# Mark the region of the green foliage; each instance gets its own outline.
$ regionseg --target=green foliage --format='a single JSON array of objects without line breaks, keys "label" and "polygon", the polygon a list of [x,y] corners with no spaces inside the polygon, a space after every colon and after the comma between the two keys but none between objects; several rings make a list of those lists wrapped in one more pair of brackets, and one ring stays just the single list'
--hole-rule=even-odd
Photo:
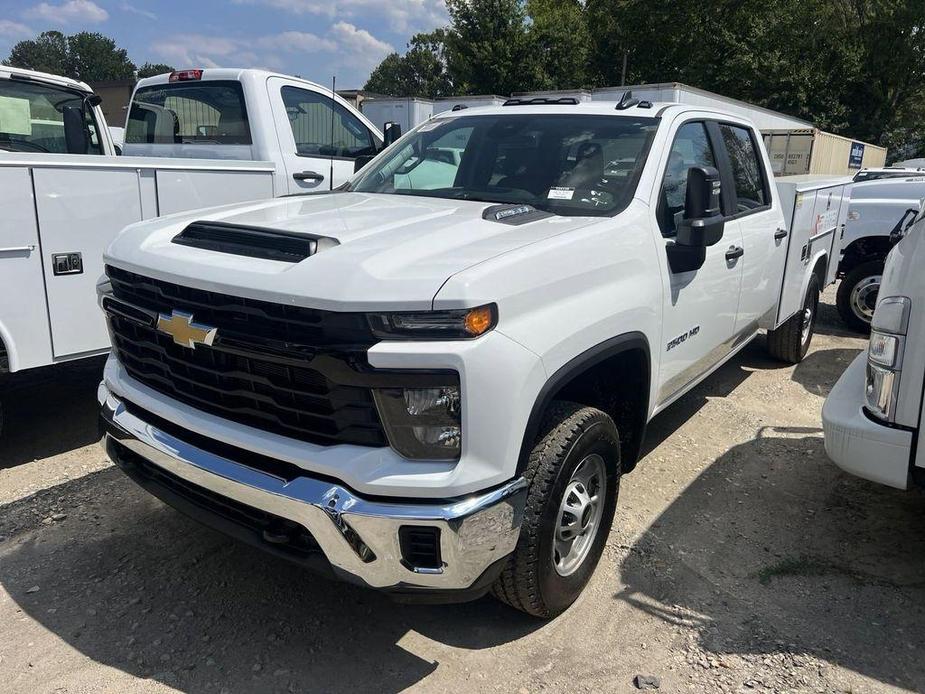
[{"label": "green foliage", "polygon": [[92,32],[81,32],[68,36],[56,31],[45,31],[35,39],[22,41],[13,46],[10,56],[5,62],[12,66],[58,74],[88,82],[134,78],[135,67],[124,49],[118,48],[113,40],[101,34]]},{"label": "green foliage", "polygon": [[[920,0],[714,0],[708,3],[698,0],[446,0],[451,24],[444,30],[439,59],[441,86],[458,94],[491,93],[506,95],[516,91],[609,86],[639,83],[681,82],[803,118],[826,130],[890,147],[892,159],[925,154],[925,4]],[[431,68],[424,63],[416,72],[407,70],[408,54],[388,56],[372,75],[387,74],[390,80],[376,80],[377,91],[405,95],[437,95],[439,90],[418,88]]]},{"label": "green foliage", "polygon": [[174,71],[174,67],[167,64],[159,63],[151,63],[147,62],[137,69],[137,77],[140,79],[167,73]]},{"label": "green foliage", "polygon": [[437,28],[433,33],[414,35],[408,45],[408,49],[402,57],[396,53],[389,54],[372,73],[365,86],[369,91],[396,96],[421,96],[430,97],[449,96],[455,91],[446,66],[445,31]]}]

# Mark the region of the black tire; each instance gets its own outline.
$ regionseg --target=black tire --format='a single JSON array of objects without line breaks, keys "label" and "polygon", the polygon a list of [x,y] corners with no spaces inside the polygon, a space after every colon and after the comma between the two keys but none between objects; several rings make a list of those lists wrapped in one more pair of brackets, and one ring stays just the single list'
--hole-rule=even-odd
[{"label": "black tire", "polygon": [[[524,517],[518,544],[492,588],[495,597],[517,609],[537,617],[552,618],[567,609],[578,597],[590,578],[600,558],[610,530],[617,501],[621,468],[619,435],[613,420],[605,413],[597,409],[567,402],[554,402],[546,413],[540,437],[531,453],[525,475],[529,485]],[[602,458],[605,470],[603,487],[605,496],[600,508],[595,532],[581,561],[570,575],[560,575],[555,565],[555,536],[561,503],[574,473],[582,462],[596,455]]]},{"label": "black tire", "polygon": [[[806,355],[812,340],[817,316],[820,291],[818,276],[812,274],[806,292],[802,309],[795,314],[777,329],[768,332],[767,345],[769,353],[775,358],[791,364],[799,363]],[[805,330],[806,311],[810,311],[808,330]]]},{"label": "black tire", "polygon": [[853,295],[856,289],[868,288],[867,300],[859,302],[872,310],[876,302],[877,294],[879,290],[879,282],[873,279],[882,277],[884,266],[884,260],[872,260],[859,264],[847,273],[840,283],[837,292],[836,303],[839,314],[843,321],[853,330],[865,334],[870,332],[870,321],[854,305],[857,300]]}]

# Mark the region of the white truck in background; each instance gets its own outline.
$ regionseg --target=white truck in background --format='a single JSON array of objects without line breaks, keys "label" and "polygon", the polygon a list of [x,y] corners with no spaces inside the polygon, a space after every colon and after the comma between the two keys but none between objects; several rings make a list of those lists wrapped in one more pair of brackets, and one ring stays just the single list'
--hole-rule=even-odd
[{"label": "white truck in background", "polygon": [[687,105],[638,102],[627,95],[618,103],[536,98],[442,114],[409,132],[335,194],[274,200],[179,215],[129,226],[109,247],[98,293],[115,341],[99,390],[105,449],[117,465],[148,491],[207,524],[304,566],[408,599],[475,599],[489,590],[515,608],[540,617],[556,616],[576,600],[601,556],[616,506],[620,476],[636,466],[648,421],[706,378],[765,329],[770,354],[794,364],[804,358],[812,338],[820,289],[832,281],[851,184],[849,178],[774,180],[762,139],[752,123],[727,111]]},{"label": "white truck in background", "polygon": [[838,266],[838,276],[841,280],[837,291],[836,304],[840,317],[852,329],[861,332],[869,332],[871,319],[876,305],[885,259],[892,246],[890,234],[900,229],[918,212],[922,198],[925,198],[925,172],[899,169],[863,170],[855,175],[850,204],[842,241],[842,252]]},{"label": "white truck in background", "polygon": [[104,320],[96,304],[95,282],[103,272],[102,252],[120,230],[134,222],[201,208],[304,192],[325,191],[344,182],[383,145],[381,132],[342,99],[305,80],[254,70],[187,70],[141,80],[135,90],[125,134],[124,156],[118,156],[97,97],[85,83],[61,77],[0,65],[0,296],[0,372],[13,372],[103,353],[110,348]]}]

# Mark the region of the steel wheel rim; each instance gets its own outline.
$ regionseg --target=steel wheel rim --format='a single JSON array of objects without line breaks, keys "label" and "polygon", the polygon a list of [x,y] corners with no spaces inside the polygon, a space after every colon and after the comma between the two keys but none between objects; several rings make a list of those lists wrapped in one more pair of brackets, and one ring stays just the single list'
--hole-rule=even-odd
[{"label": "steel wheel rim", "polygon": [[557,513],[553,541],[553,566],[560,576],[569,576],[580,568],[590,551],[601,525],[600,521],[606,496],[606,470],[603,458],[597,454],[591,454],[584,458],[575,469],[566,487]]},{"label": "steel wheel rim", "polygon": [[852,289],[850,297],[850,304],[852,311],[858,318],[866,323],[870,323],[872,319],[882,277],[881,275],[873,275],[865,278],[858,282]]},{"label": "steel wheel rim", "polygon": [[801,327],[801,344],[805,345],[809,341],[813,327],[816,310],[818,303],[818,296],[811,296],[807,298],[808,305],[804,306]]}]

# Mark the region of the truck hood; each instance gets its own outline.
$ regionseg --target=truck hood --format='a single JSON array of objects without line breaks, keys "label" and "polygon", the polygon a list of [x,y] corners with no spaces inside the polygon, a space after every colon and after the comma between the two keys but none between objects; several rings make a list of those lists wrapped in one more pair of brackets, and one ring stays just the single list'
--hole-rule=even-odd
[{"label": "truck hood", "polygon": [[[161,218],[129,226],[111,245],[105,255],[106,262],[121,268],[176,283],[229,294],[331,310],[424,310],[431,309],[435,295],[449,277],[478,263],[532,243],[598,222],[599,218],[546,216],[519,224],[482,217],[490,203],[397,195],[353,193],[335,193],[294,197],[220,207]],[[298,263],[265,260],[184,246],[171,242],[190,222],[207,220],[331,238],[335,243],[322,243],[323,249]]]}]

